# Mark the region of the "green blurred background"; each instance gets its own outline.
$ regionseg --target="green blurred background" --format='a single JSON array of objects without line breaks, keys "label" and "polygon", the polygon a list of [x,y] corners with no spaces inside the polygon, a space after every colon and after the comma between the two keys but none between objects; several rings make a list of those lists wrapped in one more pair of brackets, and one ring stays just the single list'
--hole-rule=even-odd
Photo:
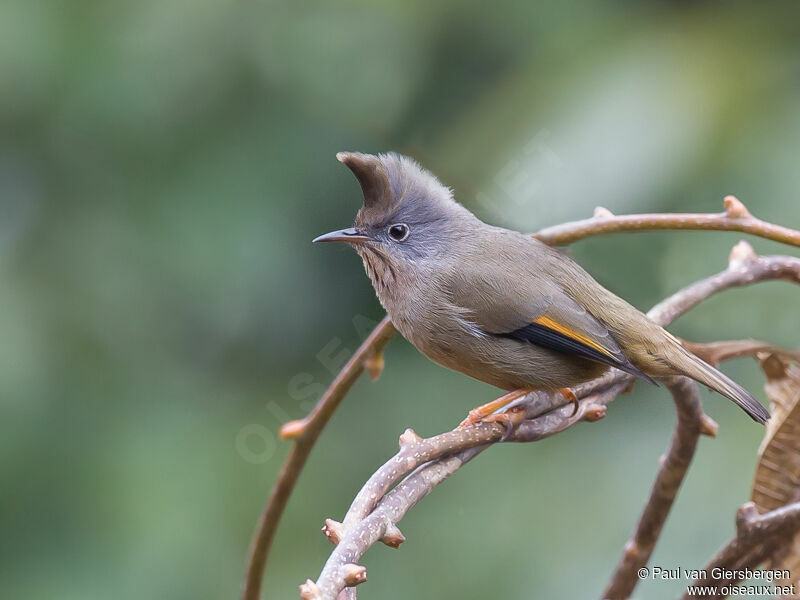
[{"label": "green blurred background", "polygon": [[[0,2],[0,595],[4,598],[216,599],[237,597],[255,522],[289,445],[275,441],[280,422],[304,415],[335,367],[382,312],[355,254],[343,247],[311,246],[314,235],[349,224],[361,200],[356,181],[333,157],[338,150],[397,151],[414,156],[455,190],[457,198],[487,221],[526,230],[587,216],[597,204],[616,212],[719,211],[724,194],[737,194],[757,216],[800,228],[800,46],[797,3],[600,1],[551,3],[403,2],[42,1]],[[377,546],[363,559],[371,579],[361,592],[370,598],[596,597],[613,568],[641,507],[674,424],[673,409],[665,391],[641,386],[612,404],[607,419],[532,445],[497,447],[481,456],[416,507],[400,525],[409,540],[397,551]],[[359,486],[396,448],[396,437],[409,425],[425,436],[453,427],[471,407],[495,397],[497,390],[437,367],[399,338],[391,342],[380,381],[360,380],[320,440],[282,522],[264,584],[266,598],[295,598],[300,581],[316,577],[331,547],[318,530],[325,517],[341,518]],[[697,568],[732,534],[734,511],[747,497],[762,431],[724,399],[704,392],[706,409],[721,425],[717,440],[704,440],[652,561],[659,566]],[[571,253],[600,280],[643,310],[693,280],[722,269],[737,234],[669,232],[596,238],[576,244]],[[697,341],[755,336],[793,348],[799,344],[798,290],[785,283],[770,283],[717,296],[674,324],[671,331]],[[725,370],[763,398],[762,380],[753,362],[736,360]],[[681,582],[644,582],[638,598],[672,598],[681,591]],[[754,238],[757,252],[798,252]]]}]

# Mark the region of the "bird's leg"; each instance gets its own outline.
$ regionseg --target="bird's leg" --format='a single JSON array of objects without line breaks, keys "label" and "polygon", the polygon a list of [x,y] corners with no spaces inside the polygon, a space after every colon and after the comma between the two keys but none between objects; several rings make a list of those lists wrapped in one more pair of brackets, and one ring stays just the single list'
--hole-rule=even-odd
[{"label": "bird's leg", "polygon": [[469,413],[466,419],[464,419],[458,427],[462,428],[480,422],[500,422],[504,424],[509,420],[504,414],[491,414],[527,394],[532,390],[524,389],[518,389],[510,392],[492,401],[472,409]]},{"label": "bird's leg", "polygon": [[571,413],[570,418],[574,417],[577,413],[579,406],[579,402],[577,397],[574,392],[571,388],[561,388],[557,390],[565,399],[571,401],[573,408],[572,415]]}]

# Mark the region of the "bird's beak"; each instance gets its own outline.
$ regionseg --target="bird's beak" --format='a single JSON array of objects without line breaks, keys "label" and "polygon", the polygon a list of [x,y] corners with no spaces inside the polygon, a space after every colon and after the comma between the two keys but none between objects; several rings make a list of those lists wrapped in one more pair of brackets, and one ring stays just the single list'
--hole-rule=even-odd
[{"label": "bird's beak", "polygon": [[314,239],[312,243],[321,242],[336,242],[361,243],[369,241],[369,237],[364,235],[353,228],[349,228],[326,233]]}]

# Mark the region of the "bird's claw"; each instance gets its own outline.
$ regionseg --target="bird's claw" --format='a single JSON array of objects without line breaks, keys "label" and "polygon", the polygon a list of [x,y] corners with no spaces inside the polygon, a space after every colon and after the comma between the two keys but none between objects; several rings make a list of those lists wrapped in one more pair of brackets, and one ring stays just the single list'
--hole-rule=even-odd
[{"label": "bird's claw", "polygon": [[574,417],[578,413],[579,405],[579,401],[573,390],[570,388],[560,388],[558,391],[564,398],[572,403],[573,410],[569,417],[570,418]]},{"label": "bird's claw", "polygon": [[481,407],[470,410],[470,411],[465,419],[461,421],[457,428],[462,429],[480,422],[484,420],[486,417],[480,409]]}]

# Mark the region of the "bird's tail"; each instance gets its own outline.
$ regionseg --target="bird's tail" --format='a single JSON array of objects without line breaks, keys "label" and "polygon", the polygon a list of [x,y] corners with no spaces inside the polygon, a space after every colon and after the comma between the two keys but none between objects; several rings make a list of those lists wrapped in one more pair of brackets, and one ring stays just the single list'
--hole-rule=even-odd
[{"label": "bird's tail", "polygon": [[721,372],[692,353],[681,347],[683,356],[679,361],[681,369],[685,374],[731,400],[744,410],[754,421],[764,424],[770,417],[769,413],[763,405],[751,395],[748,391]]}]

